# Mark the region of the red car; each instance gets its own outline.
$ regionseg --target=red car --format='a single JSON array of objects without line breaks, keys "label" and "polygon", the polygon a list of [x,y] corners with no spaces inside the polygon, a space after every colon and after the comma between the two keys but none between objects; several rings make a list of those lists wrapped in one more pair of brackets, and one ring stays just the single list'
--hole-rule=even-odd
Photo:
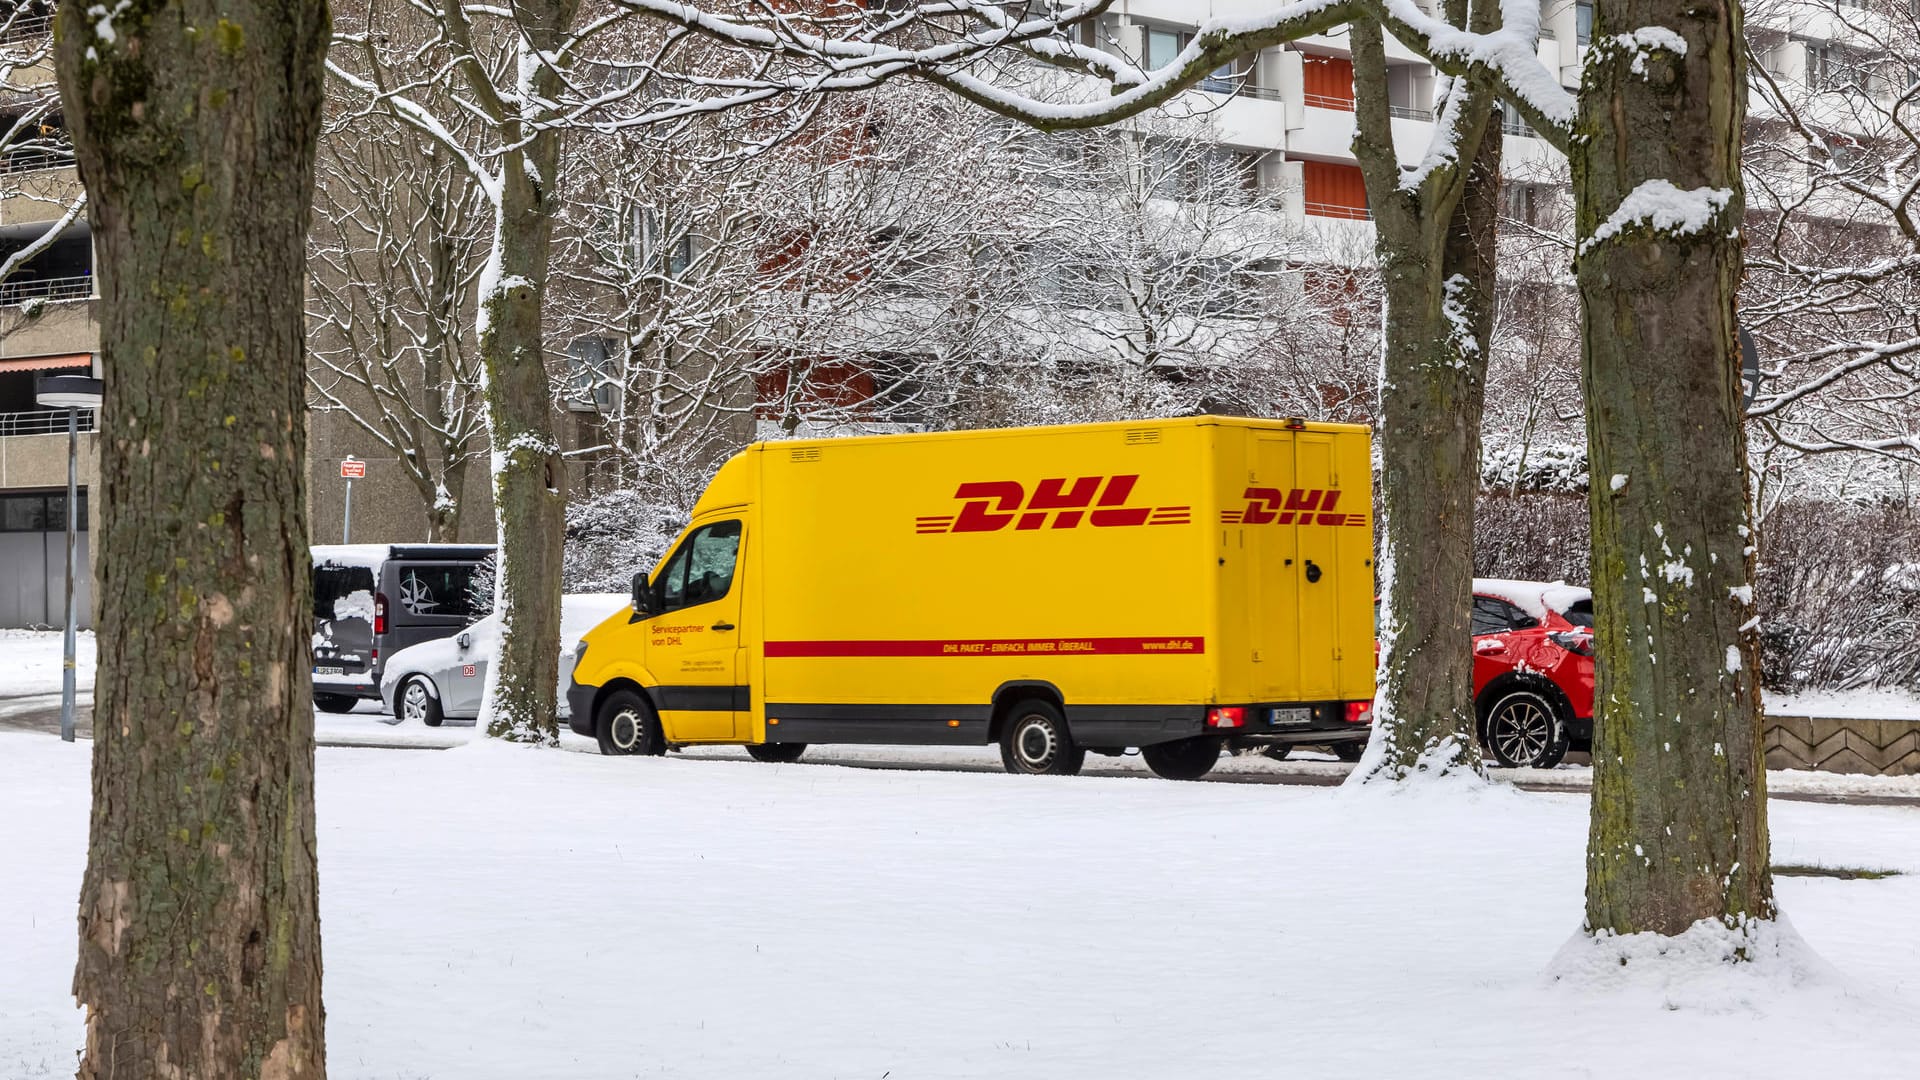
[{"label": "red car", "polygon": [[1593,603],[1590,589],[1557,583],[1475,578],[1473,615],[1474,691],[1482,745],[1502,766],[1550,768],[1558,764],[1570,748],[1591,749],[1594,688]]}]

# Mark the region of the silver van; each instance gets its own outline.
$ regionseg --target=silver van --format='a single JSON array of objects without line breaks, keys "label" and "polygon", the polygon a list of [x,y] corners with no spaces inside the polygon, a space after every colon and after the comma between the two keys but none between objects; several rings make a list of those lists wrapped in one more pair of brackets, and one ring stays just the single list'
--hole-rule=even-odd
[{"label": "silver van", "polygon": [[360,699],[379,701],[383,660],[406,646],[451,636],[492,611],[492,545],[406,544],[313,545],[313,690],[316,707],[329,712],[349,712]]}]

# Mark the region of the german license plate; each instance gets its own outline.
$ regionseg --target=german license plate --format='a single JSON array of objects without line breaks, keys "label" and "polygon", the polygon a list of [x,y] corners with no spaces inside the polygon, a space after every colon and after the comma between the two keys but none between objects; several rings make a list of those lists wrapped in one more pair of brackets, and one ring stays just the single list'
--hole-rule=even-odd
[{"label": "german license plate", "polygon": [[344,674],[343,668],[338,666],[315,666],[313,673],[317,675],[323,675],[338,676]]},{"label": "german license plate", "polygon": [[1312,709],[1304,707],[1274,708],[1268,710],[1268,722],[1270,726],[1277,727],[1304,726],[1310,724],[1312,719]]}]

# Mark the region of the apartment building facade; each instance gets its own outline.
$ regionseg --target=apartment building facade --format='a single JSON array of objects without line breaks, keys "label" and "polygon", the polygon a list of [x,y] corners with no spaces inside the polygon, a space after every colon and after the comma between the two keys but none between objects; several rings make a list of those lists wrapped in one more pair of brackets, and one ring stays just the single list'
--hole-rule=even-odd
[{"label": "apartment building facade", "polygon": [[[66,493],[68,454],[66,412],[42,408],[34,398],[37,378],[51,374],[101,374],[92,239],[83,215],[74,213],[82,192],[64,132],[51,66],[51,0],[29,0],[0,15],[0,242],[0,627],[58,627],[64,624]],[[93,413],[79,414],[80,566],[88,566],[92,513],[86,496],[98,477]],[[90,573],[77,578],[79,624],[91,625]]]}]

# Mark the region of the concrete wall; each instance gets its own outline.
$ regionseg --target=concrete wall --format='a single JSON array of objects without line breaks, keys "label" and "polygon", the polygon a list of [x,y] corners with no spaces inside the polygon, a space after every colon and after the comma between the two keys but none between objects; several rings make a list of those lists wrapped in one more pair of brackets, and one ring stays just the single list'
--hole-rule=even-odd
[{"label": "concrete wall", "polygon": [[1803,717],[1766,715],[1763,725],[1766,762],[1768,769],[1799,769],[1867,775],[1920,775],[1920,721]]}]

